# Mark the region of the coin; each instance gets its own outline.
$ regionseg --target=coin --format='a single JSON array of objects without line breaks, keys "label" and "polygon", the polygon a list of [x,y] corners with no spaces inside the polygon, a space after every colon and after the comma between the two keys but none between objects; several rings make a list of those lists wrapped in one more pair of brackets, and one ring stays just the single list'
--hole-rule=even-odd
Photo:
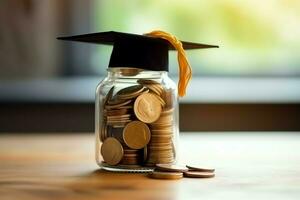
[{"label": "coin", "polygon": [[127,146],[133,149],[139,149],[143,148],[149,143],[151,135],[150,131],[148,127],[145,123],[138,121],[132,121],[126,125],[123,131],[123,139]]},{"label": "coin", "polygon": [[162,97],[165,103],[166,103],[165,107],[168,108],[172,108],[173,106],[173,99],[175,99],[174,93],[175,95],[174,91],[173,91],[169,89],[170,90],[164,90]]},{"label": "coin", "polygon": [[129,99],[137,97],[140,93],[144,91],[144,86],[140,85],[136,85],[128,87],[122,89],[118,91],[116,95],[118,97],[116,98],[123,99]]},{"label": "coin", "polygon": [[216,170],[212,168],[202,167],[200,167],[192,165],[186,165],[186,166],[189,170],[190,171],[208,172],[213,172]]},{"label": "coin", "polygon": [[110,101],[112,97],[114,88],[114,87],[115,86],[111,87],[104,100],[103,99],[103,104],[106,105],[108,101]]},{"label": "coin", "polygon": [[122,160],[121,164],[128,165],[135,165],[139,164],[139,161],[137,159],[133,160],[129,160],[127,159],[125,160],[126,159]]},{"label": "coin", "polygon": [[181,172],[167,172],[153,171],[153,172],[149,174],[150,179],[151,178],[160,179],[181,179],[183,177],[183,173]]},{"label": "coin", "polygon": [[131,154],[136,153],[140,150],[135,149],[131,149],[127,147],[124,148],[124,153],[129,153],[127,154],[133,153]]},{"label": "coin", "polygon": [[184,172],[188,171],[188,168],[184,166],[179,165],[161,164],[156,164],[156,168],[162,171],[177,172]]},{"label": "coin", "polygon": [[105,113],[104,114],[108,116],[110,116],[123,115],[127,113],[129,111],[126,109],[113,109],[109,110],[105,110]]},{"label": "coin", "polygon": [[152,128],[151,133],[154,135],[172,135],[173,133],[172,129],[163,129],[153,130]]},{"label": "coin", "polygon": [[151,150],[164,151],[165,149],[165,151],[169,150],[173,150],[172,146],[171,145],[167,146],[156,146],[150,145],[149,148]]},{"label": "coin", "polygon": [[174,156],[173,158],[173,153],[169,151],[166,151],[165,153],[162,151],[158,152],[154,153],[156,152],[151,152],[150,157],[149,155],[149,160],[154,159],[172,159],[173,161]]},{"label": "coin", "polygon": [[112,101],[109,101],[107,105],[104,107],[107,109],[111,109],[118,108],[122,106],[124,106],[132,102],[130,101],[132,100],[116,100]]},{"label": "coin", "polygon": [[159,84],[159,83],[153,80],[149,79],[139,79],[137,82],[141,84]]},{"label": "coin", "polygon": [[123,155],[123,148],[119,141],[116,139],[112,137],[108,137],[110,138],[106,138],[101,147],[101,153],[103,158],[105,162],[111,165],[115,165],[119,163],[122,159]]},{"label": "coin", "polygon": [[151,123],[156,121],[160,116],[162,109],[161,103],[160,102],[154,94],[148,93],[146,93],[139,96],[138,96],[134,103],[134,112],[137,118],[141,121],[147,123]]},{"label": "coin", "polygon": [[[123,135],[123,128],[118,128],[110,127],[111,138],[112,137],[113,137],[117,139],[121,144],[124,144],[123,138],[122,133]],[[125,156],[126,152],[124,148],[123,149],[124,155],[122,156]]]},{"label": "coin", "polygon": [[155,94],[153,95],[156,95],[157,99],[158,99],[162,106],[163,108],[166,104],[165,101],[159,96]]},{"label": "coin", "polygon": [[148,146],[144,147],[143,152],[143,162],[146,162],[148,156],[148,152],[147,147]]},{"label": "coin", "polygon": [[206,172],[192,171],[188,171],[183,173],[185,177],[194,178],[211,178],[215,176],[215,174],[211,172]]},{"label": "coin", "polygon": [[159,88],[155,87],[154,83],[153,85],[146,85],[146,87],[148,87],[150,91],[154,93],[159,96],[163,95],[162,94],[162,92]]},{"label": "coin", "polygon": [[[122,149],[122,158],[115,164],[116,162],[109,161],[109,156],[105,155],[101,146],[101,151],[104,161],[106,161],[107,165],[117,165],[116,167],[123,166],[126,168],[130,166],[141,166],[139,165],[155,166],[155,164],[166,164],[171,167],[175,160],[175,149],[173,141],[174,135],[174,121],[173,116],[174,106],[166,106],[166,100],[165,90],[160,83],[152,80],[144,79],[137,80],[137,85],[127,87],[120,89],[113,97],[115,87],[111,87],[104,100],[103,119],[103,126],[101,129],[100,139],[105,142],[108,139],[112,137],[118,141]],[[169,90],[169,95],[173,98],[173,90]],[[128,74],[131,73],[129,68]]]},{"label": "coin", "polygon": [[107,137],[107,125],[105,121],[104,120],[101,126],[101,130],[100,137],[101,142],[103,142]]},{"label": "coin", "polygon": [[121,70],[120,71],[123,76],[133,76],[137,75],[141,70],[142,72],[142,69],[134,68],[127,68],[123,67],[119,69]]}]

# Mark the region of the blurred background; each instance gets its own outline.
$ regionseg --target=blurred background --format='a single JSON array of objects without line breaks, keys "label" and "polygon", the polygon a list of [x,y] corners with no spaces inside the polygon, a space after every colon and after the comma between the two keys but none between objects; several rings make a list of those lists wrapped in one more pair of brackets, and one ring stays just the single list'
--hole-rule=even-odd
[{"label": "blurred background", "polygon": [[[300,48],[300,2],[296,0],[267,0],[262,2],[258,0],[244,1],[232,0],[206,1],[188,0],[184,1],[176,0],[171,1],[157,0],[132,1],[112,0],[74,0],[2,0],[0,4],[0,24],[1,47],[0,53],[1,79],[18,79],[78,75],[102,75],[105,71],[109,58],[111,48],[81,44],[68,44],[55,40],[57,36],[63,35],[114,30],[141,34],[156,29],[161,29],[172,33],[183,40],[211,43],[221,45],[219,50],[194,51],[189,53],[190,60],[195,75],[204,76],[298,76],[300,72],[300,60],[299,56]],[[177,66],[176,59],[171,59],[171,66]],[[171,67],[173,74],[177,72],[177,67]]]},{"label": "blurred background", "polygon": [[[232,0],[204,1],[192,0],[142,0],[123,1],[119,0],[0,0],[0,131],[14,132],[19,131],[29,132],[42,131],[93,131],[93,112],[94,90],[97,84],[105,74],[112,47],[59,41],[55,38],[61,36],[113,30],[141,34],[156,29],[164,30],[173,34],[182,40],[219,45],[220,49],[212,49],[187,52],[192,67],[194,77],[188,92],[188,96],[181,101],[181,126],[183,130],[194,131],[203,130],[207,131],[226,130],[300,130],[300,124],[300,83],[299,79],[300,75],[300,0],[248,0],[244,1]],[[176,81],[177,75],[177,62],[175,53],[170,53],[170,74]],[[189,116],[198,118],[202,123],[189,120]]]}]

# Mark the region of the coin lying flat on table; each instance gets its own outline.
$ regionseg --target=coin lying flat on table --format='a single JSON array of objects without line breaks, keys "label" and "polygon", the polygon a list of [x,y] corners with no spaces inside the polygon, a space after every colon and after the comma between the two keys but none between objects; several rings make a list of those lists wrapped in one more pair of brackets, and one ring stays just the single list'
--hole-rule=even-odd
[{"label": "coin lying flat on table", "polygon": [[175,172],[184,172],[188,171],[188,168],[184,166],[179,165],[167,164],[156,164],[156,169],[164,171]]},{"label": "coin lying flat on table", "polygon": [[184,172],[183,174],[185,177],[194,178],[211,178],[215,176],[215,174],[211,172],[207,172],[191,171],[186,171],[188,172]]},{"label": "coin lying flat on table", "polygon": [[150,179],[151,178],[160,179],[181,179],[183,177],[183,173],[181,172],[167,172],[153,171],[153,172],[149,174]]},{"label": "coin lying flat on table", "polygon": [[143,148],[149,143],[151,135],[150,131],[148,127],[145,123],[138,121],[132,121],[126,125],[123,131],[123,139],[127,146],[133,149],[139,149]]},{"label": "coin lying flat on table", "polygon": [[110,138],[106,138],[101,147],[101,154],[105,162],[111,165],[115,165],[119,163],[123,157],[123,148],[119,141],[116,139],[112,137],[108,137]]},{"label": "coin lying flat on table", "polygon": [[190,171],[206,172],[214,172],[215,170],[215,169],[203,167],[200,167],[192,165],[186,165],[186,166],[189,170]]},{"label": "coin lying flat on table", "polygon": [[144,93],[137,97],[137,98],[134,103],[134,112],[137,118],[141,121],[147,123],[151,123],[157,120],[160,116],[162,110],[162,106],[160,101],[159,100],[156,96],[156,95],[149,93]]}]

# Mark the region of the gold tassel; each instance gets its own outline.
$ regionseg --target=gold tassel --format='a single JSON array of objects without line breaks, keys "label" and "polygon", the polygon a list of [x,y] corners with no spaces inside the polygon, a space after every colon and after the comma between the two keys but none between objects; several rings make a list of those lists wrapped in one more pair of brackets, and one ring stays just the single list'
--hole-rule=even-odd
[{"label": "gold tassel", "polygon": [[178,60],[179,68],[179,74],[178,91],[178,95],[181,97],[185,96],[187,86],[190,80],[192,75],[192,71],[186,56],[185,51],[183,48],[182,44],[176,37],[169,33],[163,31],[157,30],[152,31],[152,32],[144,34],[145,35],[164,39],[170,42],[178,52],[177,56]]}]

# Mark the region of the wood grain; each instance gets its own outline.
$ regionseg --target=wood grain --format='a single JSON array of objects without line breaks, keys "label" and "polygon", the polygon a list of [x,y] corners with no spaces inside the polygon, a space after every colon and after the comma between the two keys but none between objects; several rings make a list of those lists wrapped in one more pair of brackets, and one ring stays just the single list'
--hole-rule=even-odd
[{"label": "wood grain", "polygon": [[186,178],[179,180],[157,180],[148,178],[143,174],[133,174],[111,173],[99,170],[94,160],[94,134],[66,134],[28,135],[9,134],[0,136],[0,200],[21,199],[29,200],[48,199],[76,199],[188,199],[300,199],[300,134],[283,132],[273,133],[236,133],[186,133],[181,136],[181,158],[190,163],[196,162],[203,166],[216,168],[216,177],[211,179],[192,179]]}]

